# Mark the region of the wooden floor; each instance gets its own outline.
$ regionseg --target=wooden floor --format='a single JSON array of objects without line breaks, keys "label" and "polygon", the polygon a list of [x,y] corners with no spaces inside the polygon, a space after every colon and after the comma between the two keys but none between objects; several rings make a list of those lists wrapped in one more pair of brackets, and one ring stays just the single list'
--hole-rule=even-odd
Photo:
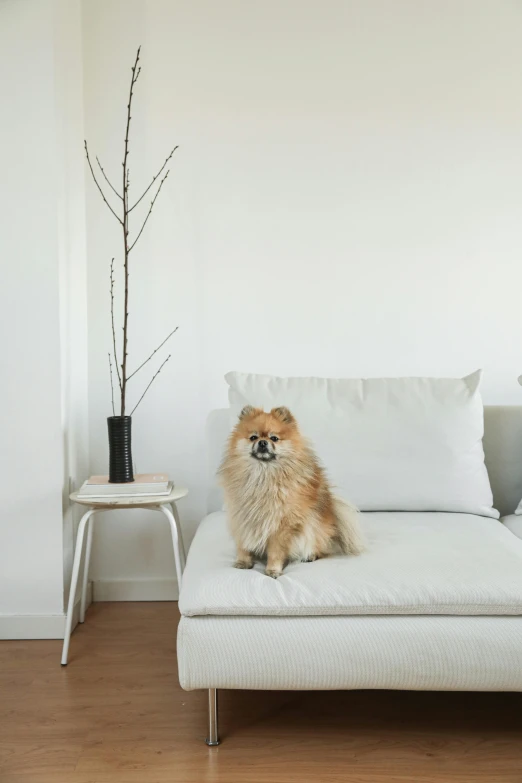
[{"label": "wooden floor", "polygon": [[475,694],[371,692],[221,692],[220,708],[221,747],[209,749],[205,744],[206,692],[182,692],[177,681],[175,650],[177,607],[174,603],[93,604],[84,623],[72,636],[69,667],[60,667],[60,641],[0,642],[0,783],[287,783],[365,783],[497,781],[501,783],[522,783],[522,694]]}]

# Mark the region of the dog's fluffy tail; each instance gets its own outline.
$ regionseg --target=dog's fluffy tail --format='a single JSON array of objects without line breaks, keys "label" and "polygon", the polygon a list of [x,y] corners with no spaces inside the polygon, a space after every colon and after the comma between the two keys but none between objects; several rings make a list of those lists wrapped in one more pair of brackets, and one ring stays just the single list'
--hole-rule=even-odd
[{"label": "dog's fluffy tail", "polygon": [[341,551],[345,554],[359,555],[365,550],[365,542],[363,532],[361,528],[359,513],[357,508],[342,499],[334,496],[333,501],[338,524],[338,534],[337,538]]}]

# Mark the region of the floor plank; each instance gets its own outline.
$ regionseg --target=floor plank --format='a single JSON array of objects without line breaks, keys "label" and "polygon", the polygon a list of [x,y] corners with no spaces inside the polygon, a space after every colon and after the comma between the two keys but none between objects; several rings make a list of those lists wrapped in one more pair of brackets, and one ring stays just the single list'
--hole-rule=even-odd
[{"label": "floor plank", "polygon": [[61,644],[56,641],[22,641],[0,642],[0,783],[246,783],[443,783],[522,783],[522,694],[366,692],[222,692],[220,700],[221,747],[210,749],[204,744],[206,705],[204,692],[182,692],[177,681],[175,639],[178,617],[176,603],[102,603],[91,606],[86,623],[73,634],[69,667],[59,667]]}]

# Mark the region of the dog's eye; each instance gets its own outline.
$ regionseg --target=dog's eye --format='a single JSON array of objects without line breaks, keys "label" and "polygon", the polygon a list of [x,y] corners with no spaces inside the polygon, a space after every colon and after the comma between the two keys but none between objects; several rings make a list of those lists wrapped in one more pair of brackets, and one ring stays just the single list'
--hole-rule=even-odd
[{"label": "dog's eye", "polygon": [[270,436],[271,441],[276,442],[280,439],[277,436],[273,435],[274,436]]},{"label": "dog's eye", "polygon": [[258,438],[257,437],[256,435],[251,435],[249,439],[251,440],[249,441],[254,441]]}]

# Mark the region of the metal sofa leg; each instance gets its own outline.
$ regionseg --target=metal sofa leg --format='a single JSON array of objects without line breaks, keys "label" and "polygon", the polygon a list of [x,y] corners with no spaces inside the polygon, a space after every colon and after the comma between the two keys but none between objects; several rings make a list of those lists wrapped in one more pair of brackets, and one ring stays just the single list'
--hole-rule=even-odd
[{"label": "metal sofa leg", "polygon": [[218,732],[218,698],[217,689],[208,689],[208,736],[205,741],[208,746],[216,746],[220,744]]}]

